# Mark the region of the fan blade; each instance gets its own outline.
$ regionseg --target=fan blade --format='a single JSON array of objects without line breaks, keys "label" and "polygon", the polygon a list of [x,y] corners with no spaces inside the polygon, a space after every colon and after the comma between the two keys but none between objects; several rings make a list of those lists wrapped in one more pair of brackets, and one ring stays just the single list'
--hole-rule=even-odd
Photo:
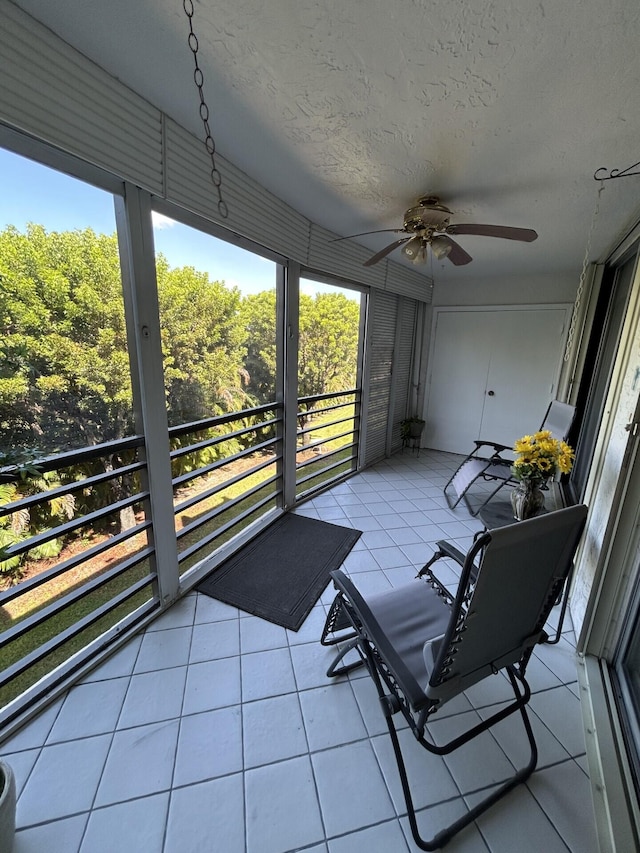
[{"label": "fan blade", "polygon": [[438,239],[444,240],[450,245],[450,251],[447,257],[450,262],[457,266],[462,265],[466,265],[472,261],[472,257],[457,243],[448,236],[442,235]]},{"label": "fan blade", "polygon": [[398,247],[412,238],[413,237],[405,237],[393,242],[364,262],[363,266],[368,267],[376,264]]},{"label": "fan blade", "polygon": [[450,225],[446,230],[446,234],[488,236],[526,242],[531,242],[537,239],[538,236],[535,230],[514,227],[472,224]]},{"label": "fan blade", "polygon": [[333,239],[328,242],[338,242],[338,241],[350,239],[361,236],[365,236],[369,234],[386,233],[400,233],[404,231],[404,229],[381,229],[383,230],[372,231],[355,234]]}]

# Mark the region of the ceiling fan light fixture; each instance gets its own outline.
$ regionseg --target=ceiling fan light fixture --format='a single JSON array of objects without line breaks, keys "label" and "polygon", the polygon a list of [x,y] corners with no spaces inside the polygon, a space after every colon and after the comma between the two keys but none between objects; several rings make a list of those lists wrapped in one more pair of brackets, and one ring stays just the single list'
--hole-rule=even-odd
[{"label": "ceiling fan light fixture", "polygon": [[401,250],[405,257],[415,263],[416,259],[419,255],[422,247],[421,242],[421,238],[419,235],[415,235],[407,241]]},{"label": "ceiling fan light fixture", "polygon": [[431,242],[431,248],[433,253],[437,260],[443,260],[450,254],[452,247],[451,243],[443,237],[435,237]]},{"label": "ceiling fan light fixture", "polygon": [[413,265],[420,265],[426,263],[427,259],[427,251],[426,244],[422,243],[419,248],[413,260]]}]

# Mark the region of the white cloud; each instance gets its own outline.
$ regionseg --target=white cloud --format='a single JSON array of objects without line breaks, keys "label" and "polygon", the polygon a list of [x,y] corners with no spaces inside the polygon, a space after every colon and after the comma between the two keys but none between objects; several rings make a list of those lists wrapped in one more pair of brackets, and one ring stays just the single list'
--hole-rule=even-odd
[{"label": "white cloud", "polygon": [[162,214],[152,210],[152,217],[153,227],[160,230],[161,229],[171,228],[176,224],[174,220]]}]

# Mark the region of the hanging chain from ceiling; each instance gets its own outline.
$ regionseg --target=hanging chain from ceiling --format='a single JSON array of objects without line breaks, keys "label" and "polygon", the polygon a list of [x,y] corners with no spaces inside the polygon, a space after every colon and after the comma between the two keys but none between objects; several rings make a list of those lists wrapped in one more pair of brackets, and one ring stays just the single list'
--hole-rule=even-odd
[{"label": "hanging chain from ceiling", "polygon": [[194,75],[194,81],[197,88],[200,100],[199,113],[203,123],[205,134],[205,146],[211,160],[211,166],[210,177],[218,195],[217,209],[221,217],[225,219],[228,217],[228,208],[222,196],[222,177],[216,165],[215,155],[216,147],[209,124],[209,118],[210,112],[204,97],[204,76],[198,61],[198,55],[199,43],[193,29],[193,21],[194,9],[193,0],[183,0],[183,7],[189,21],[189,29],[188,44],[193,54],[195,66]]},{"label": "hanging chain from ceiling", "polygon": [[571,354],[577,321],[582,298],[590,254],[592,238],[599,211],[601,195],[605,185],[601,182],[597,195],[586,244],[582,267],[570,324],[564,356],[564,361],[568,362]]}]

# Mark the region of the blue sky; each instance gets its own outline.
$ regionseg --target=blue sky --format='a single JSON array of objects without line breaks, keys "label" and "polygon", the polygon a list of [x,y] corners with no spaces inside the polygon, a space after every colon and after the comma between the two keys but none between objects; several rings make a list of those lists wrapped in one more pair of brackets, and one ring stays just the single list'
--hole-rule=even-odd
[{"label": "blue sky", "polygon": [[0,228],[12,224],[22,231],[28,222],[40,223],[48,230],[68,230],[90,227],[101,233],[113,233],[115,229],[114,209],[111,195],[84,183],[0,148]]},{"label": "blue sky", "polygon": [[[43,226],[49,231],[60,231],[91,227],[97,232],[111,234],[115,232],[115,219],[112,195],[83,182],[0,148],[0,230],[11,224],[23,231],[29,221]],[[273,288],[276,281],[276,266],[273,262],[162,216],[154,216],[154,234],[156,250],[163,253],[173,267],[188,265],[209,273],[211,278],[239,288],[243,294],[254,293]],[[312,294],[321,291],[336,291],[333,287],[302,281],[300,290]]]}]

